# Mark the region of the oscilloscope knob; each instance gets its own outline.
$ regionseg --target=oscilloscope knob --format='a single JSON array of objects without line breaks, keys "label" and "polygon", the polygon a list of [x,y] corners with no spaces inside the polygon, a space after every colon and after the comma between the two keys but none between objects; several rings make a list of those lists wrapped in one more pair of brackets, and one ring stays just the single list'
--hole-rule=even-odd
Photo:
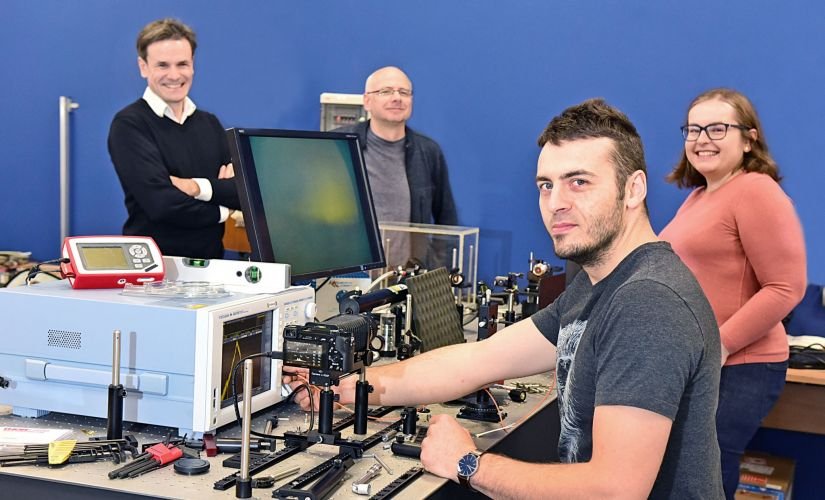
[{"label": "oscilloscope knob", "polygon": [[311,302],[306,304],[304,312],[305,318],[307,320],[312,321],[315,319],[317,312],[317,306],[315,302]]}]

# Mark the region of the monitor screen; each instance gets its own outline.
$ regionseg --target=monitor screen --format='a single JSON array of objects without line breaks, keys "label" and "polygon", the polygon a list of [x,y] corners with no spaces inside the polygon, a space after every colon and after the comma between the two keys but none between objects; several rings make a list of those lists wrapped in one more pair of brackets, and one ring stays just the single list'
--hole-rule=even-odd
[{"label": "monitor screen", "polygon": [[384,255],[368,180],[357,135],[344,133],[234,128],[228,130],[229,140],[242,209],[254,261],[291,264],[292,282],[384,267]]}]

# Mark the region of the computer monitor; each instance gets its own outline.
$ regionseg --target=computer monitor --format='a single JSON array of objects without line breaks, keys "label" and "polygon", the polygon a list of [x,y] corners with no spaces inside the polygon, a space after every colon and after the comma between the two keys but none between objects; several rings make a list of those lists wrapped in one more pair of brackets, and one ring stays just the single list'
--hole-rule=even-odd
[{"label": "computer monitor", "polygon": [[290,264],[293,282],[384,267],[384,255],[373,202],[357,134],[307,131],[232,128],[227,131],[238,188],[253,260]]}]

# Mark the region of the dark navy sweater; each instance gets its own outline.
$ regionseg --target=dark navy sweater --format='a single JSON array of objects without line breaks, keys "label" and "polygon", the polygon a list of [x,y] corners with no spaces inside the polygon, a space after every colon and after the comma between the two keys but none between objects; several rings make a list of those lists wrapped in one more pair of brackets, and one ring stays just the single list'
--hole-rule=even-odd
[{"label": "dark navy sweater", "polygon": [[[123,234],[149,236],[155,239],[163,254],[201,258],[222,258],[223,224],[219,223],[220,215],[219,204],[235,210],[240,208],[237,190],[234,179],[217,180],[220,166],[231,162],[225,131],[217,118],[210,113],[198,109],[181,125],[165,117],[158,117],[143,99],[139,99],[116,114],[111,125],[108,140],[108,149],[124,192],[128,217],[123,227]],[[213,186],[213,198],[208,202],[196,200],[176,188],[171,182],[169,175],[185,178],[207,178]]]}]

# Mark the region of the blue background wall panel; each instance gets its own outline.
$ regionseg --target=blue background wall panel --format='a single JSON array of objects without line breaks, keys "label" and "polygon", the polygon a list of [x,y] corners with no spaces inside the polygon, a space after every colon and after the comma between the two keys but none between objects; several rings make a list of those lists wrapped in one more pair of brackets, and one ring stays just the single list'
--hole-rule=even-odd
[{"label": "blue background wall panel", "polygon": [[589,97],[602,96],[625,111],[637,125],[645,143],[649,168],[649,204],[655,229],[662,229],[687,193],[663,182],[683,146],[678,130],[691,97],[712,86],[734,86],[749,95],[759,108],[771,148],[785,175],[784,187],[794,200],[805,227],[811,282],[825,282],[825,242],[819,218],[825,208],[821,193],[825,172],[819,163],[825,84],[825,5],[811,0],[787,4],[766,1],[694,2],[593,1],[445,2],[426,0],[415,2],[276,2],[260,0],[237,2],[87,0],[83,2],[5,0],[0,6],[0,66],[5,70],[0,82],[3,212],[0,222],[0,248],[31,250],[38,259],[54,258],[59,250],[58,199],[58,96],[68,95],[82,106],[72,116],[72,234],[118,233],[125,218],[121,190],[106,150],[106,138],[113,113],[140,96],[145,85],[136,66],[135,35],[146,22],[164,16],[179,17],[196,29],[199,39],[192,97],[201,107],[217,114],[225,126],[318,129],[320,92],[361,93],[365,75],[384,64],[400,64],[413,78],[416,95],[412,126],[440,141],[447,157],[462,224],[481,227],[479,275],[483,280],[507,271],[525,271],[529,251],[553,261],[552,245],[541,223],[533,180],[538,149],[534,142],[548,120],[565,107]]}]

